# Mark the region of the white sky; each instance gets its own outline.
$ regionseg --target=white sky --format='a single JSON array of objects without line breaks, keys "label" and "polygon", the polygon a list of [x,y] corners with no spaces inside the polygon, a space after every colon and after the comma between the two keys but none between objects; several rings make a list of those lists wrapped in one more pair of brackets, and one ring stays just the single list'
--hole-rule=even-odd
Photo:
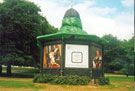
[{"label": "white sky", "polygon": [[[84,30],[90,34],[94,34],[101,37],[106,34],[111,34],[115,36],[117,36],[118,39],[129,39],[133,36],[134,30],[134,11],[128,10],[130,6],[133,6],[134,0],[119,0],[124,9],[120,11],[118,7],[111,7],[107,6],[103,7],[99,7],[97,6],[98,2],[97,1],[99,0],[78,0],[83,2],[74,4],[73,7],[75,9],[79,12],[83,26],[83,30]],[[28,0],[33,2],[36,4],[40,7],[42,11],[41,14],[46,17],[50,24],[58,28],[62,27],[61,26],[63,17],[66,11],[66,10],[70,8],[70,4],[69,0]],[[114,0],[114,2],[116,1],[118,0]],[[74,0],[75,1],[77,2],[77,0]],[[1,3],[2,0],[0,0]]]},{"label": "white sky", "polygon": [[[92,0],[85,0],[83,1],[85,2],[76,4],[72,7],[78,11],[81,17],[82,22],[83,26],[83,29],[90,34],[95,34],[101,37],[106,34],[111,34],[115,36],[117,36],[118,39],[129,39],[133,36],[134,30],[134,15],[127,12],[122,11],[117,14],[116,15],[117,8],[113,8],[107,7],[103,8],[95,7],[92,6],[96,5],[96,1]],[[53,0],[29,0],[35,2],[41,8],[42,12],[43,15],[46,16],[46,17],[50,24],[56,27],[60,28],[61,26],[62,20],[65,13],[68,8],[69,10],[69,6],[65,6],[66,0],[63,1],[58,3]],[[127,6],[131,5],[131,3],[127,3],[126,4],[127,0],[122,0],[123,5]],[[110,14],[116,14],[114,16],[110,17],[105,17]]]}]

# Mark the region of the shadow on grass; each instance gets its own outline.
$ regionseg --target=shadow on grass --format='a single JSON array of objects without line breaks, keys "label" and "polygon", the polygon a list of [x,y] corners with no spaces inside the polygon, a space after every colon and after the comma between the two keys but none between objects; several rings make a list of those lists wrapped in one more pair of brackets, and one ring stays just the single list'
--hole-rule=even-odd
[{"label": "shadow on grass", "polygon": [[39,74],[37,73],[32,74],[24,73],[12,73],[11,77],[10,75],[9,77],[6,73],[2,73],[4,74],[0,75],[0,77],[7,77],[20,78],[33,78],[35,74]]},{"label": "shadow on grass", "polygon": [[39,73],[39,69],[38,68],[34,68],[22,67],[24,68],[20,67],[12,67],[12,75],[10,76],[9,77],[6,73],[6,67],[3,67],[3,72],[1,76],[0,74],[0,77],[7,77],[20,78],[33,78],[35,74],[38,74]]}]

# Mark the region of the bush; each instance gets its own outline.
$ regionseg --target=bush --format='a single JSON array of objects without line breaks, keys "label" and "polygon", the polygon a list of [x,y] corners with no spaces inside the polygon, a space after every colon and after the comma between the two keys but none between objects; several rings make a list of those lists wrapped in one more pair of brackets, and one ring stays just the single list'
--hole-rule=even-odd
[{"label": "bush", "polygon": [[66,77],[64,76],[59,76],[55,77],[56,78],[52,81],[50,82],[53,84],[61,84],[61,85],[66,83]]},{"label": "bush", "polygon": [[39,74],[35,76],[34,77],[33,82],[42,83],[48,83],[52,81],[53,80],[54,80],[53,76],[49,74]]},{"label": "bush", "polygon": [[36,75],[33,80],[33,82],[44,83],[60,84],[63,85],[63,84],[72,85],[86,85],[91,81],[90,78],[89,78],[86,76],[79,76],[75,75],[61,76],[56,76],[58,75],[53,76],[48,74],[43,74],[41,75]]},{"label": "bush", "polygon": [[132,63],[129,68],[130,69],[125,68],[122,68],[118,73],[118,74],[125,75],[134,75],[134,65]]},{"label": "bush", "polygon": [[66,77],[67,79],[66,78],[67,82],[66,84],[73,85],[79,85],[81,82],[81,77],[76,75],[70,75]]},{"label": "bush", "polygon": [[40,77],[40,75],[38,74],[34,76],[33,81],[34,83],[37,82],[37,81]]},{"label": "bush", "polygon": [[66,80],[67,83],[65,84],[74,85],[86,85],[90,82],[90,78],[86,77],[88,76],[82,76],[74,75],[71,75],[67,76],[67,82]]},{"label": "bush", "polygon": [[101,77],[103,78],[99,78],[98,81],[99,85],[108,85],[110,82],[109,78],[105,77]]},{"label": "bush", "polygon": [[90,82],[90,78],[89,78],[85,76],[69,75],[67,76],[59,76],[50,83],[57,84],[61,84],[74,85],[86,85]]},{"label": "bush", "polygon": [[118,74],[125,75],[129,72],[128,71],[126,68],[122,68],[118,73]]}]

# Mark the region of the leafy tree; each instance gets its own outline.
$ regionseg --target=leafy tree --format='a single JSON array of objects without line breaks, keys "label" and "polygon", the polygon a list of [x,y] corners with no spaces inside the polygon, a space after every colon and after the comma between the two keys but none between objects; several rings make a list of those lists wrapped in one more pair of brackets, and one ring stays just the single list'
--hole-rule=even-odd
[{"label": "leafy tree", "polygon": [[[8,71],[10,75],[11,71],[11,65],[28,65],[32,66],[36,65],[39,61],[39,53],[40,55],[39,49],[37,46],[36,36],[45,34],[57,32],[57,29],[50,25],[47,21],[45,17],[41,16],[38,12],[40,12],[41,11],[39,7],[36,5],[34,3],[23,0],[6,0],[2,3],[0,3],[0,60],[0,64],[5,64],[8,65],[9,71]],[[17,56],[17,60],[16,58]],[[1,68],[1,65],[0,66]]]},{"label": "leafy tree", "polygon": [[130,40],[126,41],[128,40],[122,40],[124,41],[119,40],[115,37],[109,34],[110,35],[104,35],[103,38],[104,39],[108,41],[109,42],[105,45],[104,52],[104,60],[105,72],[113,72],[115,70],[120,71],[118,70],[124,71],[123,73],[129,74],[133,75],[134,65],[133,66],[134,58],[134,38],[133,36]]},{"label": "leafy tree", "polygon": [[111,70],[114,70],[115,68],[113,63],[110,63],[114,60],[116,59],[114,58],[118,58],[120,54],[118,51],[120,51],[119,45],[120,47],[120,41],[116,38],[118,37],[114,37],[114,36],[110,34],[108,35],[104,35],[102,38],[107,41],[109,42],[104,46],[104,60],[105,72],[107,72]]},{"label": "leafy tree", "polygon": [[134,73],[134,58],[135,54],[134,49],[134,37],[133,37],[127,41],[126,40],[121,43],[121,47],[123,48],[124,52],[123,58],[125,59],[126,63],[125,68],[126,68],[128,72],[126,73],[133,75]]}]

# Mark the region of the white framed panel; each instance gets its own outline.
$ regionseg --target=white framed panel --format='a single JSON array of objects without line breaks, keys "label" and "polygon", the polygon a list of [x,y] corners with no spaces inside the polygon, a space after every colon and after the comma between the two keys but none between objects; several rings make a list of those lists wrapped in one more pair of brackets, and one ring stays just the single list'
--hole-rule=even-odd
[{"label": "white framed panel", "polygon": [[88,53],[88,45],[80,45],[70,44],[66,44],[65,49],[65,67],[68,68],[88,68],[88,56],[89,58]]}]

